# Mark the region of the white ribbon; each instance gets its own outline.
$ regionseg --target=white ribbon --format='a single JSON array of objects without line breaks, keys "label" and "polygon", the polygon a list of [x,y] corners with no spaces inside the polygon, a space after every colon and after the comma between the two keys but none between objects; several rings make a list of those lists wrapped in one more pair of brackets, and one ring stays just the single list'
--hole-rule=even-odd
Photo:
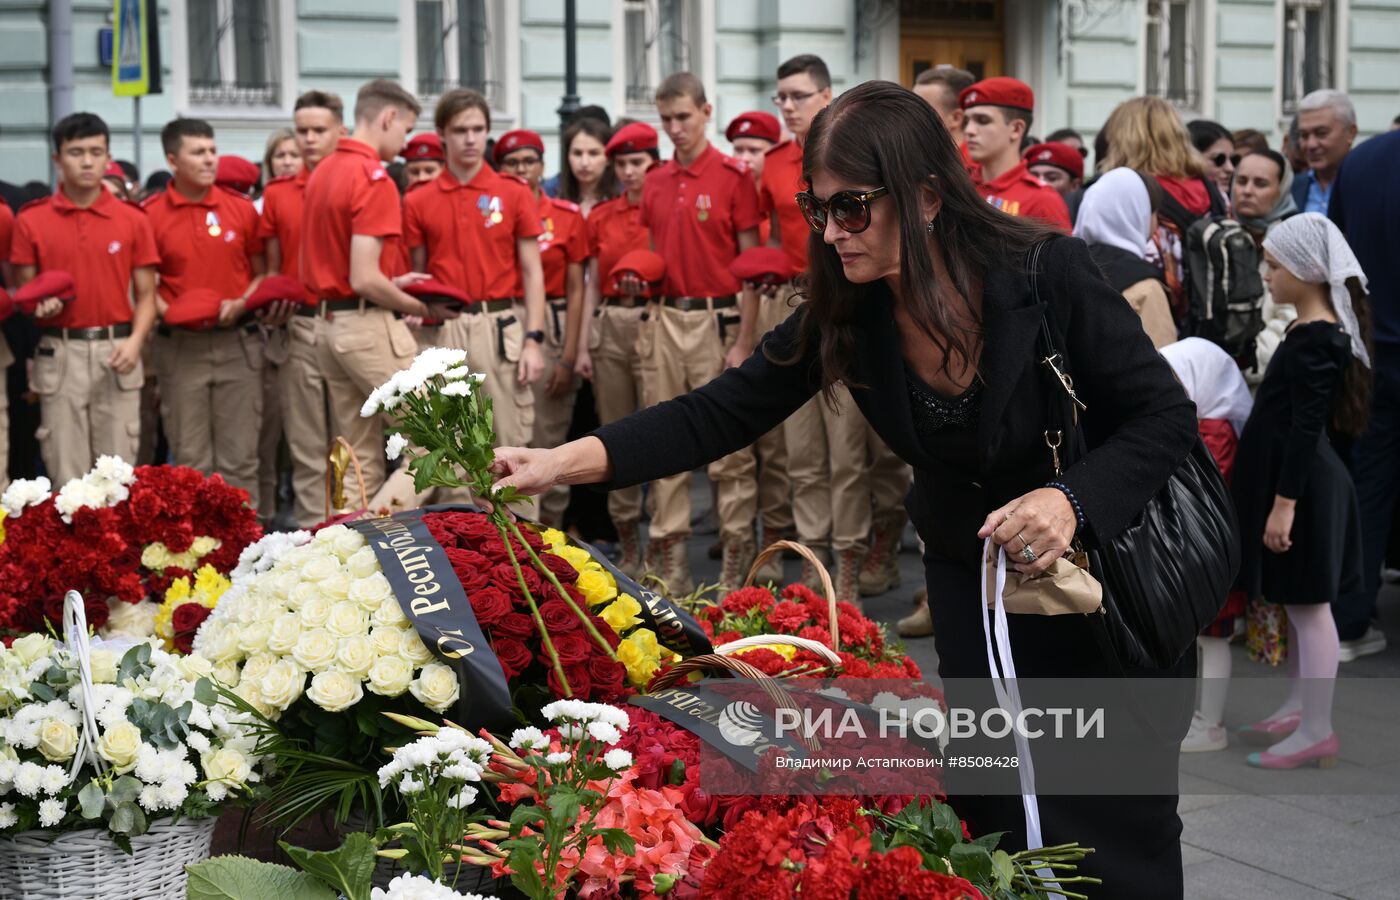
[{"label": "white ribbon", "polygon": [[[1021,702],[1009,638],[1009,626],[1003,595],[1005,589],[1007,560],[1005,552],[988,537],[984,543],[981,584],[981,610],[990,676],[999,705],[1011,715],[1013,723],[1019,722],[1023,707]],[[1022,729],[1013,725],[1012,731],[1018,758],[1018,773],[1024,812],[1027,848],[1034,849],[1044,846],[1035,787],[1035,778],[1028,740]],[[993,553],[996,559],[994,605],[993,615],[989,615],[988,571]],[[1036,873],[1046,879],[1053,878],[1053,872],[1047,866]],[[1053,899],[1062,895],[1050,894]]]},{"label": "white ribbon", "polygon": [[99,732],[94,713],[96,702],[94,697],[90,658],[91,651],[83,599],[78,592],[70,590],[65,596],[63,614],[64,639],[67,648],[77,661],[79,673],[79,685],[82,695],[82,727],[79,734],[79,742],[70,764],[69,783],[75,782],[84,763],[90,761],[101,775],[107,767],[95,749],[96,736]]}]

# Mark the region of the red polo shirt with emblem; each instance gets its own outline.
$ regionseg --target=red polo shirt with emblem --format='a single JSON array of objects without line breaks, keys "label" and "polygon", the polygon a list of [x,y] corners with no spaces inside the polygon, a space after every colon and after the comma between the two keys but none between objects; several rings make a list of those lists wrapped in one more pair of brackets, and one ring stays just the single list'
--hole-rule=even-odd
[{"label": "red polo shirt with emblem", "polygon": [[300,252],[302,281],[315,296],[321,299],[348,299],[356,296],[350,283],[350,247],[352,235],[382,238],[384,243],[379,263],[381,271],[389,278],[405,273],[401,246],[402,216],[398,191],[375,150],[363,142],[343,137],[337,144],[335,151],[319,163],[309,178],[305,189]]},{"label": "red polo shirt with emblem", "polygon": [[160,296],[168,303],[175,303],[181,294],[196,288],[213,289],[224,300],[243,296],[253,276],[251,258],[263,251],[263,240],[258,234],[258,214],[251,202],[230,190],[217,186],[211,187],[200,200],[193,200],[180,193],[172,182],[165,190],[147,200],[142,206],[152,225],[160,258],[158,267]]},{"label": "red polo shirt with emblem", "polygon": [[277,178],[267,184],[263,196],[263,204],[258,233],[262,239],[277,238],[280,256],[280,268],[277,274],[295,278],[300,278],[300,252],[305,191],[311,172],[304,167],[296,175]]},{"label": "red polo shirt with emblem", "polygon": [[794,140],[788,140],[769,150],[765,156],[759,191],[762,211],[766,218],[776,211],[780,244],[795,272],[805,272],[808,266],[808,243],[811,229],[793,197],[806,188],[802,180],[803,155],[801,146]]},{"label": "red polo shirt with emblem", "polygon": [[1022,161],[993,181],[982,181],[980,168],[974,175],[974,183],[979,194],[995,207],[1010,215],[1036,218],[1068,235],[1073,231],[1067,207],[1061,195],[1042,181],[1029,173],[1027,165]]},{"label": "red polo shirt with emblem", "polygon": [[565,297],[567,288],[567,268],[570,263],[582,263],[590,256],[587,232],[587,224],[577,204],[542,194],[537,205],[541,231],[538,240],[542,259],[546,297],[551,298]]},{"label": "red polo shirt with emblem", "polygon": [[61,188],[54,195],[27,204],[17,217],[10,258],[14,266],[36,266],[39,272],[58,269],[74,275],[77,296],[57,315],[42,322],[45,327],[89,328],[130,322],[133,316],[131,281],[134,269],[156,266],[160,260],[149,220],[141,209],[118,200],[104,189],[87,209],[75,206]]},{"label": "red polo shirt with emblem", "polygon": [[405,239],[409,249],[426,248],[428,272],[436,278],[463,290],[474,300],[516,299],[522,295],[516,244],[517,239],[542,235],[537,201],[525,183],[513,177],[501,175],[484,165],[468,183],[459,182],[448,167],[437,178],[408,194],[405,200]]},{"label": "red polo shirt with emblem", "polygon": [[0,262],[5,262],[9,260],[14,224],[14,215],[8,204],[0,200]]},{"label": "red polo shirt with emblem", "polygon": [[631,205],[624,195],[595,206],[587,220],[590,254],[597,259],[601,293],[603,297],[616,298],[622,296],[609,274],[618,261],[629,251],[649,249],[649,232],[640,222],[640,206]]},{"label": "red polo shirt with emblem", "polygon": [[688,166],[683,167],[674,159],[652,169],[647,175],[641,201],[640,223],[651,231],[653,250],[667,260],[667,270],[661,291],[668,296],[715,297],[737,294],[741,286],[728,267],[738,253],[737,233],[758,226],[762,216],[752,175],[747,166],[719,152],[711,144]]}]

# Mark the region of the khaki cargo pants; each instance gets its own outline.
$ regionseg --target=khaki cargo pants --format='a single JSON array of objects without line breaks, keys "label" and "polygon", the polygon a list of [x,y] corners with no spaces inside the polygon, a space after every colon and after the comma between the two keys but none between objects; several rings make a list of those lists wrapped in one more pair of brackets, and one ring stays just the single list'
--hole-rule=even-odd
[{"label": "khaki cargo pants", "polygon": [[174,462],[210,474],[218,473],[231,485],[249,492],[250,504],[259,504],[259,444],[262,427],[264,389],[263,380],[265,342],[259,325],[249,325],[202,331],[161,328],[155,339],[154,357],[158,371],[162,419]]},{"label": "khaki cargo pants", "polygon": [[[556,447],[565,442],[572,419],[579,386],[577,377],[571,374],[565,392],[553,397],[547,395],[545,389],[563,354],[567,325],[566,300],[561,298],[549,299],[546,314],[546,339],[543,349],[545,367],[542,376],[532,386],[534,398],[534,425],[530,446],[547,449]],[[571,491],[568,486],[555,486],[540,497],[540,521],[555,527],[561,526]]]},{"label": "khaki cargo pants", "polygon": [[[670,399],[702,386],[722,373],[725,353],[737,338],[741,316],[737,306],[715,311],[703,309],[685,311],[653,302],[649,307],[649,318],[639,329],[638,354],[642,362],[644,393],[649,406]],[[743,448],[709,465],[708,474],[717,486],[720,539],[752,540],[756,506],[755,460],[752,447]],[[654,482],[655,508],[649,533],[652,538],[689,534],[691,510],[689,492],[690,474],[686,472]]]},{"label": "khaki cargo pants", "polygon": [[326,324],[321,316],[297,314],[287,324],[287,358],[278,368],[278,384],[283,424],[292,466],[292,486],[295,499],[294,516],[297,525],[304,528],[317,524],[325,518],[325,475],[330,442],[333,438],[327,410],[327,389],[318,350]]},{"label": "khaki cargo pants", "polygon": [[[758,515],[763,527],[763,543],[768,543],[780,536],[794,531],[795,526],[790,475],[788,471],[788,449],[783,426],[779,425],[760,438],[754,445],[757,460],[757,497]],[[789,287],[773,297],[760,297],[756,332],[760,343],[764,335],[786,320],[795,308],[789,302],[792,293]]]},{"label": "khaki cargo pants", "polygon": [[100,455],[113,455],[134,463],[140,436],[140,394],[145,375],[141,364],[126,374],[117,374],[106,365],[117,344],[126,339],[105,337],[93,341],[45,335],[37,345],[30,382],[41,403],[41,424],[36,434],[47,473],[56,490],[70,480],[86,475]]},{"label": "khaki cargo pants", "polygon": [[[638,350],[639,329],[649,317],[646,306],[641,300],[631,307],[616,305],[619,301],[608,299],[595,312],[595,318],[589,333],[589,348],[593,363],[593,388],[600,424],[609,424],[645,406],[642,378],[642,363]],[[638,485],[609,492],[607,498],[610,517],[616,525],[636,525],[641,518],[643,498],[642,487]]]}]

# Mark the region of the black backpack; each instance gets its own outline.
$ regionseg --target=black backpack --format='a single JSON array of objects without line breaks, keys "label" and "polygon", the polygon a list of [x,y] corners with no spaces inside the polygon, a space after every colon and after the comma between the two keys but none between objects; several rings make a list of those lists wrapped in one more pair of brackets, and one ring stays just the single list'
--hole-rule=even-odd
[{"label": "black backpack", "polygon": [[1263,327],[1263,284],[1259,272],[1260,254],[1252,236],[1227,213],[1224,199],[1214,184],[1204,179],[1210,198],[1210,211],[1198,217],[1167,192],[1160,211],[1163,224],[1179,236],[1181,243],[1181,280],[1174,300],[1181,315],[1179,323],[1183,336],[1200,336],[1222,347],[1244,370],[1255,366],[1255,339]]}]

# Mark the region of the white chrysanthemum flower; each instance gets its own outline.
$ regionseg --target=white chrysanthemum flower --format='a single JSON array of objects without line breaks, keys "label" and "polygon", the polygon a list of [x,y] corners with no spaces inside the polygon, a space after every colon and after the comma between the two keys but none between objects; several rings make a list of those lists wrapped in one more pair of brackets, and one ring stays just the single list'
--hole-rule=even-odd
[{"label": "white chrysanthemum flower", "polygon": [[568,762],[573,758],[571,753],[566,751],[559,751],[550,753],[545,755],[545,762],[550,765],[560,765]]},{"label": "white chrysanthemum flower", "polygon": [[451,887],[437,883],[424,876],[401,874],[391,880],[387,889],[375,887],[371,892],[371,900],[488,900],[488,898],[475,894],[460,894]]},{"label": "white chrysanthemum flower", "polygon": [[404,794],[412,794],[421,792],[425,786],[424,782],[415,778],[411,775],[405,775],[398,783],[398,790]]},{"label": "white chrysanthemum flower", "polygon": [[619,748],[615,748],[606,752],[603,758],[604,763],[611,769],[615,771],[621,771],[630,767],[633,762],[633,756],[629,751]]},{"label": "white chrysanthemum flower", "polygon": [[532,749],[548,746],[548,740],[540,729],[531,726],[514,730],[508,745],[516,749]]},{"label": "white chrysanthemum flower", "polygon": [[611,724],[595,720],[587,725],[587,732],[590,737],[602,743],[610,745],[617,743],[621,738],[621,732]]},{"label": "white chrysanthemum flower", "polygon": [[453,809],[466,809],[473,803],[477,795],[476,789],[469,787],[465,787],[455,795],[447,800],[447,805]]},{"label": "white chrysanthemum flower", "polygon": [[395,432],[389,436],[386,443],[386,457],[390,460],[397,460],[402,454],[404,450],[408,445],[408,440],[400,433]]},{"label": "white chrysanthemum flower", "polygon": [[472,392],[472,386],[470,381],[453,381],[443,386],[439,391],[440,394],[445,396],[462,397],[470,396]]},{"label": "white chrysanthemum flower", "polygon": [[14,804],[9,802],[0,803],[0,830],[11,828],[15,826],[18,822],[18,817],[16,813]]},{"label": "white chrysanthemum flower", "polygon": [[471,378],[473,374],[468,366],[464,365],[460,365],[449,369],[443,373],[442,377],[446,380],[454,380]]},{"label": "white chrysanthemum flower", "polygon": [[66,812],[64,801],[53,798],[41,801],[38,806],[39,825],[44,828],[51,828],[57,826],[62,820]]}]

